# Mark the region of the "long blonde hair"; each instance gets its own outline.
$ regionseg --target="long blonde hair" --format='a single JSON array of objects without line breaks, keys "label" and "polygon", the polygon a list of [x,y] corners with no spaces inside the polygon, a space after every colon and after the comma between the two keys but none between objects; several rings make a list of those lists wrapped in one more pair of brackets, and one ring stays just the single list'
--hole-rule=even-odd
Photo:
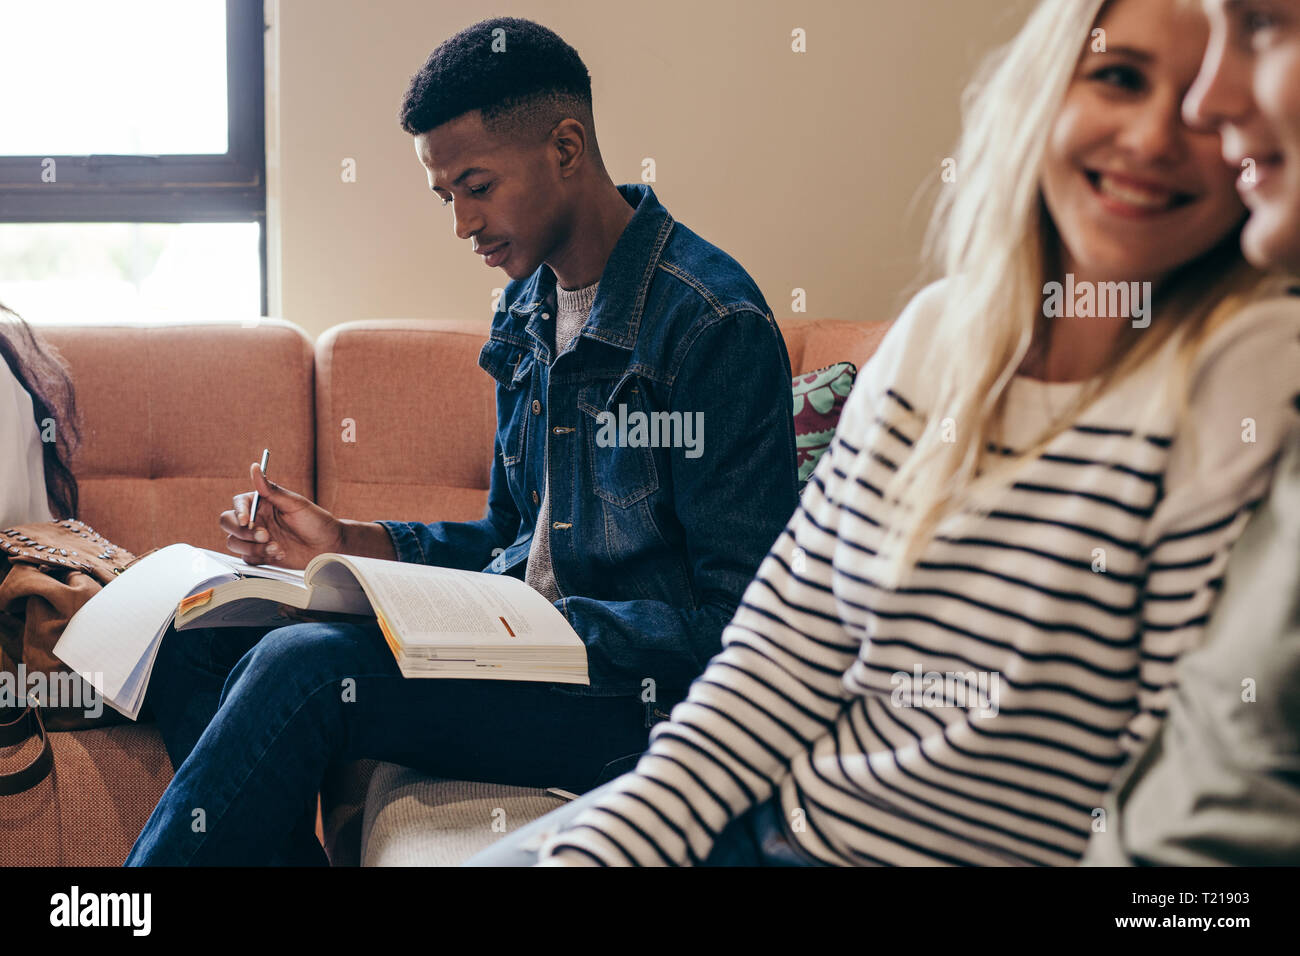
[{"label": "long blonde hair", "polygon": [[[1056,233],[1041,195],[1039,172],[1052,126],[1092,30],[1108,0],[1042,0],[1014,39],[987,58],[963,97],[963,131],[954,155],[960,185],[948,184],[940,191],[926,238],[926,257],[932,271],[946,277],[942,309],[927,349],[927,377],[939,383],[932,411],[911,453],[886,486],[885,495],[894,505],[875,571],[882,584],[896,587],[947,518],[972,518],[1086,408],[1175,336],[1179,337],[1179,371],[1168,384],[1185,403],[1190,366],[1198,345],[1224,318],[1261,294],[1264,277],[1242,258],[1236,229],[1210,252],[1177,270],[1160,288],[1152,308],[1152,322],[1134,346],[1113,350],[1103,370],[1033,447],[1011,456],[989,454],[999,434],[1008,387],[1030,351],[1047,330],[1043,307],[1043,283],[1055,267]],[[944,420],[959,423],[955,434],[945,434]]]}]

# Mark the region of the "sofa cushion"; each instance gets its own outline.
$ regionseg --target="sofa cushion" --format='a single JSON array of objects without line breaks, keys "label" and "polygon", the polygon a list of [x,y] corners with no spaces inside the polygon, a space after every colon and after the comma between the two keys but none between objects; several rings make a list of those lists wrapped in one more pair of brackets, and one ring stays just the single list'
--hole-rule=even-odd
[{"label": "sofa cushion", "polygon": [[405,767],[381,761],[376,768],[370,784],[361,831],[361,862],[363,866],[457,866],[510,832],[562,805],[566,800],[543,789],[439,779]]},{"label": "sofa cushion", "polygon": [[801,490],[812,474],[818,461],[830,444],[846,401],[852,389],[857,370],[851,362],[842,362],[797,376],[793,379],[793,411],[799,486]]},{"label": "sofa cushion", "polygon": [[492,379],[479,368],[477,359],[488,332],[488,323],[458,320],[397,321],[367,320],[338,325],[326,331],[316,343],[317,503],[338,515],[363,520],[473,520],[483,516],[492,461],[495,424],[495,394]]},{"label": "sofa cushion", "polygon": [[179,541],[224,552],[226,538],[216,520],[237,492],[250,491],[249,467],[266,447],[272,451],[268,473],[278,483],[310,497],[316,490],[313,354],[311,342],[301,328],[282,319],[262,318],[255,325],[236,322],[120,323],[97,325],[33,324],[70,366],[82,425],[82,444],[72,461],[80,492],[79,517],[113,542],[138,554]]}]

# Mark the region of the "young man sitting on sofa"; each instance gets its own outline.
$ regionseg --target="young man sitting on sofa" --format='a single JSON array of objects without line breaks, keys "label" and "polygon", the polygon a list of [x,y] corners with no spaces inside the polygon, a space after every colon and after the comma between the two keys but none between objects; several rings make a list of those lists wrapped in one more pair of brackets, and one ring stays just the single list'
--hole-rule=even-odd
[{"label": "young man sitting on sofa", "polygon": [[[719,648],[722,629],[797,502],[790,364],[779,332],[758,287],[739,264],[672,218],[647,185],[614,186],[603,165],[593,129],[590,75],[577,53],[553,32],[528,21],[501,17],[474,25],[440,45],[410,82],[400,120],[458,236],[510,277],[478,361],[496,381],[497,428],[486,515],[471,523],[343,520],[250,469],[260,499],[254,527],[248,527],[249,493],[220,517],[230,550],[251,562],[301,568],[317,553],[333,551],[519,576],[551,599],[587,645],[590,686],[498,681],[403,679],[375,623],[311,622],[285,627],[167,631],[147,695],[176,772],[126,864],[303,864],[327,862],[314,833],[316,795],[327,766],[336,759],[380,758],[443,777],[584,791],[616,773],[645,748],[651,721],[666,714]],[[598,442],[599,413],[667,411],[705,427],[681,448]]]}]

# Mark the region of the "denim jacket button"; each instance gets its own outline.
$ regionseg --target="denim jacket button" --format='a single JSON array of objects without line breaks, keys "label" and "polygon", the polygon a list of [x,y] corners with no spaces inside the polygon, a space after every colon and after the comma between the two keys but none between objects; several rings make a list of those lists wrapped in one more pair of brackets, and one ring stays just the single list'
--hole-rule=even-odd
[{"label": "denim jacket button", "polygon": [[531,493],[531,497],[534,504],[539,504],[539,496],[538,491],[534,489]]},{"label": "denim jacket button", "polygon": [[541,404],[539,400],[533,399],[531,407],[533,414],[540,414],[541,410]]}]

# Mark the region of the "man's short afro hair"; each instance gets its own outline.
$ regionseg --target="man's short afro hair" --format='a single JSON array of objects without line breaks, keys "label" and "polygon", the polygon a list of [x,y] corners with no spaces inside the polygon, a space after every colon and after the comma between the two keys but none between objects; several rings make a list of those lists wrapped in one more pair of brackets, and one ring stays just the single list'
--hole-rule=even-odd
[{"label": "man's short afro hair", "polygon": [[492,133],[514,142],[537,142],[544,138],[560,120],[571,117],[583,123],[593,137],[591,110],[591,79],[587,68],[576,51],[552,31],[526,18],[500,17],[478,22],[441,43],[411,80],[398,114],[402,128],[411,135],[420,135],[473,110],[481,110],[485,127]]}]

